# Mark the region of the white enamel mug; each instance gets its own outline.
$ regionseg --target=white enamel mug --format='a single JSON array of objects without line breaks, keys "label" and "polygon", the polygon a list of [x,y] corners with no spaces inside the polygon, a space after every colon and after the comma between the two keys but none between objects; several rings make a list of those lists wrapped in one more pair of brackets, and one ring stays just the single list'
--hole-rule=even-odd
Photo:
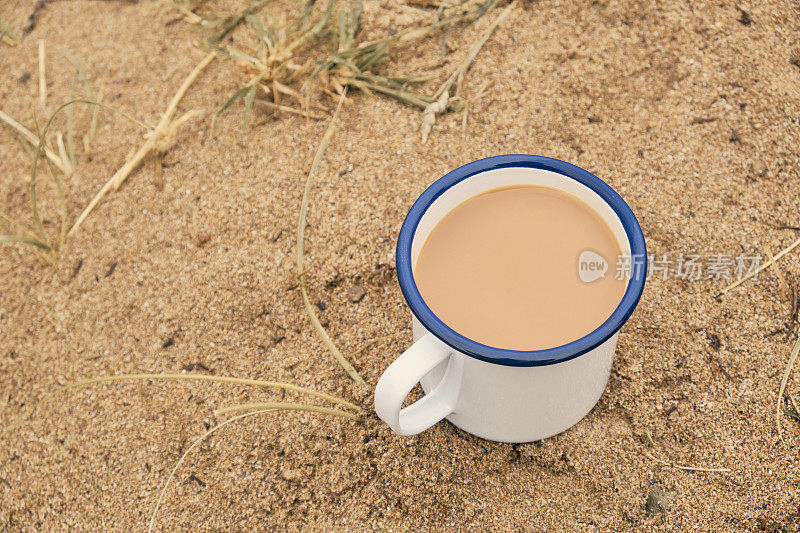
[{"label": "white enamel mug", "polygon": [[[399,284],[412,313],[413,345],[389,366],[378,381],[375,392],[375,411],[399,435],[412,435],[421,432],[443,419],[471,434],[494,441],[518,443],[539,440],[562,432],[581,420],[596,404],[607,385],[619,330],[632,313],[643,291],[646,274],[646,249],[642,231],[631,209],[611,187],[587,171],[559,160],[534,155],[503,155],[475,161],[452,171],[432,184],[413,205],[403,224],[398,238],[396,263]],[[586,336],[564,345],[544,350],[529,351],[509,350],[483,345],[455,332],[440,320],[425,304],[414,281],[413,266],[428,235],[444,216],[467,199],[489,190],[514,185],[540,185],[560,190],[583,200],[605,220],[620,244],[623,255],[630,255],[626,289],[620,303],[604,323]],[[402,407],[407,396],[418,382],[426,395],[407,407]]]}]

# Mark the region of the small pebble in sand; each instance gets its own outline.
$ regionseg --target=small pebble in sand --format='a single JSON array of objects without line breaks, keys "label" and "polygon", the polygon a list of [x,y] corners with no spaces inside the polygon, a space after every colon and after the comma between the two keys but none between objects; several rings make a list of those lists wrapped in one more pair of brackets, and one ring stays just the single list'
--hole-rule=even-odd
[{"label": "small pebble in sand", "polygon": [[799,68],[800,68],[800,50],[796,50],[791,54],[790,59],[790,63],[795,66]]},{"label": "small pebble in sand", "polygon": [[646,511],[649,515],[658,512],[666,512],[670,505],[676,494],[675,492],[667,491],[659,487],[652,487],[648,494],[645,506]]},{"label": "small pebble in sand", "polygon": [[354,303],[361,301],[364,297],[366,293],[365,289],[359,285],[353,285],[347,292],[347,296],[350,301]]},{"label": "small pebble in sand", "polygon": [[768,169],[766,163],[760,159],[756,159],[752,164],[752,174],[757,177],[763,177],[766,173]]}]

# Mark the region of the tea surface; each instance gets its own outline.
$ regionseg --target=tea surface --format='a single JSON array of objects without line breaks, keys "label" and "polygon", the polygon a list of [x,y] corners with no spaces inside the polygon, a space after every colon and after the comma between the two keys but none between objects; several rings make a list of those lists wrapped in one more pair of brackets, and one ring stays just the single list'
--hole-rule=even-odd
[{"label": "tea surface", "polygon": [[[515,186],[488,191],[464,201],[440,220],[424,243],[414,268],[414,278],[425,302],[442,321],[457,332],[473,340],[492,347],[520,350],[535,350],[556,347],[578,339],[593,331],[607,319],[622,299],[627,281],[615,279],[620,245],[606,222],[582,200],[564,192],[542,186]],[[604,258],[609,264],[605,276],[589,283],[582,281],[578,274],[578,258],[584,250],[591,250]]]}]

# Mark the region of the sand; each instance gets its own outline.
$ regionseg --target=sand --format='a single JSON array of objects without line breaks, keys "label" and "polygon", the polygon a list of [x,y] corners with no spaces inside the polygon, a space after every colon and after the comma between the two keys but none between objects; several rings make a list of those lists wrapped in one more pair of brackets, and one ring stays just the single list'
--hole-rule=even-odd
[{"label": "sand", "polygon": [[[542,2],[526,2],[489,40],[464,80],[467,99],[491,82],[482,98],[471,101],[465,135],[459,112],[439,117],[426,145],[419,144],[420,111],[387,98],[351,93],[312,190],[305,243],[308,289],[334,342],[348,355],[375,337],[384,339],[352,359],[368,386],[359,390],[326,351],[308,322],[294,279],[294,229],[306,173],[327,123],[255,110],[247,134],[241,132],[241,104],[211,124],[211,118],[242,81],[242,73],[229,62],[214,61],[191,89],[179,109],[205,113],[185,126],[164,158],[151,157],[89,216],[54,266],[43,265],[27,248],[4,246],[0,255],[0,420],[7,425],[30,403],[58,384],[89,376],[126,372],[199,372],[288,381],[354,400],[370,412],[362,423],[297,413],[261,415],[227,426],[189,455],[164,501],[158,529],[375,530],[740,530],[794,527],[800,496],[800,424],[784,415],[781,443],[773,420],[778,387],[796,332],[767,335],[785,325],[791,306],[773,270],[716,300],[725,280],[650,279],[637,311],[622,331],[610,382],[600,402],[585,419],[558,437],[519,446],[482,441],[443,422],[417,437],[397,437],[371,413],[372,390],[383,369],[410,344],[410,317],[394,276],[367,277],[392,265],[394,244],[405,213],[426,186],[449,170],[480,157],[513,152],[542,154],[573,162],[606,180],[626,198],[642,224],[650,252],[676,260],[679,253],[774,254],[799,236],[776,225],[798,225],[800,70],[794,63],[800,20],[796,6],[780,2],[756,2],[734,3],[665,1],[654,7],[635,2]],[[68,393],[42,409],[0,444],[0,529],[14,531],[69,529],[142,530],[172,467],[191,442],[215,422],[212,409],[241,401],[280,400],[280,393],[228,385],[139,383],[104,385]],[[33,2],[11,1],[0,12],[21,39],[17,47],[0,46],[0,109],[29,125],[38,103],[37,40],[47,39],[47,115],[69,97],[73,68],[59,55],[62,48],[80,60],[107,103],[154,124],[185,75],[204,55],[191,46],[195,35],[168,2],[42,1],[26,35]],[[66,184],[73,219],[142,139],[139,127],[105,112],[89,154],[78,148],[78,174]],[[383,67],[387,71],[432,73],[429,94],[453,71],[491,17],[486,16],[472,29],[450,31],[448,55],[440,67],[440,36],[409,47]],[[7,127],[0,128],[1,209],[27,222],[27,158]],[[386,1],[366,3],[365,30],[373,35],[428,19],[432,11]],[[656,487],[675,494],[665,511],[646,512],[645,501]],[[50,232],[57,224],[55,197],[49,185],[40,204]],[[657,463],[644,453],[672,463],[731,469],[726,473],[687,472]],[[796,286],[800,265],[794,252],[778,265],[790,285]],[[800,397],[800,381],[794,372],[787,391]],[[367,291],[358,303],[348,296],[356,285]],[[79,110],[75,119],[85,126],[88,111]]]}]

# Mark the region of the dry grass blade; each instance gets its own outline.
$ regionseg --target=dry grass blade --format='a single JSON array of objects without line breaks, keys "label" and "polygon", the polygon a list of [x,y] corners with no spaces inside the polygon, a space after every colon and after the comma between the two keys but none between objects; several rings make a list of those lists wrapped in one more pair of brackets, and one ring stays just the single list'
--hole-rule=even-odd
[{"label": "dry grass blade", "polygon": [[[82,84],[86,92],[86,96],[89,100],[96,101],[101,101],[92,89],[87,76],[79,62],[71,56],[68,51],[62,49],[61,53],[70,63],[74,69],[74,73],[70,93],[70,99],[76,99],[76,88],[79,83]],[[66,145],[72,167],[75,168],[76,164],[74,140],[74,126],[73,111],[71,107],[67,110],[67,128]],[[84,137],[84,147],[88,153],[90,141],[94,139],[97,127],[97,119],[99,111],[99,107],[93,106],[91,110],[91,119],[89,132]]]},{"label": "dry grass blade", "polygon": [[225,103],[215,115],[219,116],[229,108],[236,102],[240,99],[246,96],[252,86],[245,85],[245,86],[237,90]]},{"label": "dry grass blade", "polygon": [[783,273],[775,261],[775,259],[771,252],[768,249],[765,253],[772,269],[772,270],[778,278],[781,289],[782,295],[791,303],[793,293],[789,286],[785,277]]},{"label": "dry grass blade", "polygon": [[160,494],[152,514],[149,522],[148,531],[153,531],[153,529],[157,515],[159,509],[166,491],[176,472],[184,460],[193,449],[208,437],[223,427],[231,423],[241,419],[272,411],[268,409],[248,413],[231,418],[217,425],[210,429],[200,437],[194,441],[182,455],[172,470]]},{"label": "dry grass blade", "polygon": [[272,0],[254,0],[249,3],[245,9],[236,16],[229,17],[222,22],[227,24],[221,31],[210,37],[207,41],[210,44],[214,44],[220,41],[226,37],[238,27],[249,15],[254,13],[262,7]]},{"label": "dry grass blade", "polygon": [[[75,86],[79,81],[83,85],[89,100],[98,101],[102,101],[102,95],[95,92],[92,88],[87,75],[79,62],[68,53],[65,49],[61,52],[72,65],[75,71],[73,82],[71,98],[75,98],[74,92]],[[91,112],[91,118],[89,130],[83,137],[83,144],[86,152],[90,151],[90,143],[94,140],[97,131],[99,111],[99,107],[93,106]],[[75,167],[74,142],[68,134],[67,141],[67,145],[73,164]],[[68,129],[72,119],[72,112],[70,108],[68,116]]]},{"label": "dry grass blade", "polygon": [[776,403],[775,417],[776,427],[780,440],[782,440],[782,429],[780,417],[781,411],[781,406],[788,381],[790,375],[800,352],[800,338],[798,338],[794,345],[790,354],[789,360],[785,369],[779,390],[778,397]]},{"label": "dry grass blade", "polygon": [[0,243],[17,243],[31,245],[46,251],[50,251],[51,247],[46,243],[35,238],[15,235],[0,235]]},{"label": "dry grass blade", "polygon": [[508,16],[516,6],[516,2],[513,2],[505,7],[495,20],[490,25],[485,31],[481,38],[477,41],[467,56],[461,63],[454,73],[443,83],[434,95],[434,98],[437,98],[443,93],[448,91],[459,78],[461,76],[465,75],[469,67],[485,44],[489,39],[496,29]]},{"label": "dry grass blade", "polygon": [[239,415],[229,419],[213,427],[192,443],[188,449],[183,454],[172,470],[160,494],[150,520],[148,528],[148,531],[152,531],[156,520],[158,511],[163,500],[165,493],[178,469],[184,460],[192,450],[204,440],[218,430],[227,425],[238,420],[249,417],[269,412],[282,411],[307,411],[318,412],[334,416],[346,418],[351,418],[350,414],[345,412],[332,410],[326,411],[318,411],[311,408],[316,406],[301,404],[265,404],[268,405],[279,405],[282,407],[271,407]]},{"label": "dry grass blade", "polygon": [[[36,145],[40,142],[36,135],[4,112],[0,109],[0,119],[16,131],[27,141],[32,145]],[[64,163],[58,155],[53,150],[46,146],[44,146],[44,152],[46,156],[57,168],[63,172],[66,172],[66,167]]]},{"label": "dry grass blade", "polygon": [[184,81],[172,99],[156,127],[146,135],[146,141],[138,151],[126,161],[124,165],[111,177],[95,196],[79,216],[69,231],[68,235],[73,235],[91,212],[112,187],[116,191],[130,174],[152,150],[160,148],[166,149],[173,140],[176,134],[177,127],[193,115],[187,114],[173,122],[172,117],[180,101],[188,89],[200,74],[214,58],[215,54],[213,52],[206,55],[204,59],[194,68]]},{"label": "dry grass blade", "polygon": [[6,25],[2,19],[0,19],[0,42],[10,46],[15,46],[18,44],[16,38],[9,27]]},{"label": "dry grass blade", "polygon": [[0,212],[0,218],[4,219],[10,226],[15,226],[20,230],[22,234],[12,235],[0,235],[0,243],[13,244],[23,244],[34,247],[33,250],[37,256],[45,263],[53,264],[54,260],[52,255],[53,251],[49,243],[40,239],[34,232],[12,217]]},{"label": "dry grass blade", "polygon": [[38,45],[39,76],[39,103],[43,108],[46,104],[46,89],[45,66],[45,40],[39,40]]},{"label": "dry grass blade", "polygon": [[308,111],[298,109],[283,105],[276,104],[267,100],[257,99],[254,103],[268,108],[277,110],[317,120],[325,119],[325,116]]},{"label": "dry grass blade", "polygon": [[[139,124],[139,121],[127,114],[100,103],[87,100],[71,100],[58,107],[48,120],[43,130],[39,130],[37,125],[37,133],[35,137],[37,142],[36,150],[31,157],[32,161],[29,185],[29,200],[33,221],[33,240],[46,244],[48,248],[48,254],[45,258],[46,262],[54,263],[57,258],[57,251],[63,247],[66,238],[67,218],[67,203],[63,184],[52,162],[49,157],[44,157],[54,182],[56,186],[61,207],[60,212],[61,217],[58,248],[53,245],[44,229],[38,207],[37,194],[37,176],[39,160],[46,154],[45,138],[56,117],[65,109],[76,103],[84,103],[109,109],[126,117]],[[5,242],[20,242],[39,246],[27,239],[13,239]],[[68,158],[64,157],[62,164],[66,167]],[[61,146],[63,151],[63,140]]]},{"label": "dry grass blade", "polygon": [[300,17],[297,21],[295,25],[298,31],[303,32],[307,31],[310,27],[311,23],[311,17],[316,0],[306,0]]},{"label": "dry grass blade", "polygon": [[434,123],[436,115],[442,113],[447,109],[450,100],[449,92],[453,84],[458,80],[463,78],[467,71],[481,49],[489,39],[495,30],[509,15],[516,6],[516,1],[506,6],[503,10],[485,31],[481,37],[475,44],[469,53],[456,70],[439,88],[434,95],[434,102],[430,103],[424,110],[420,129],[422,143],[427,142],[428,137]]},{"label": "dry grass blade", "polygon": [[160,122],[156,126],[155,131],[161,131],[166,129],[184,95],[202,72],[211,62],[215,57],[215,53],[208,53],[198,64],[185,79],[173,97],[163,115]]},{"label": "dry grass blade", "polygon": [[242,127],[242,131],[246,131],[250,115],[255,98],[256,92],[259,86],[255,84],[249,88],[245,97],[245,107]]},{"label": "dry grass blade", "polygon": [[712,472],[730,472],[731,470],[727,468],[712,468],[700,467],[681,465],[674,463],[669,462],[658,458],[650,454],[646,451],[643,451],[643,454],[652,460],[669,467],[689,471]]},{"label": "dry grass blade", "polygon": [[340,7],[337,17],[337,32],[335,35],[338,41],[336,44],[339,52],[352,47],[355,39],[355,35],[358,31],[361,14],[363,13],[363,4],[360,0],[356,1],[351,0],[349,8],[345,5]]},{"label": "dry grass blade", "polygon": [[391,39],[393,42],[404,43],[421,39],[438,30],[452,25],[458,23],[478,19],[497,3],[495,0],[469,0],[471,1],[462,2],[450,8],[445,8],[441,10],[440,15],[432,24],[417,28],[408,28],[401,31],[394,35]]},{"label": "dry grass blade", "polygon": [[357,349],[349,354],[351,358],[359,355],[371,347],[376,345],[382,342],[389,337],[383,336],[371,340],[367,342]]},{"label": "dry grass blade", "polygon": [[282,51],[282,54],[289,55],[296,49],[308,43],[321,33],[331,18],[335,0],[328,0],[322,17],[314,26],[297,38]]},{"label": "dry grass blade", "polygon": [[143,124],[129,115],[98,102],[80,99],[69,101],[62,105],[50,116],[44,129],[34,134],[0,110],[0,119],[8,124],[21,134],[19,138],[24,148],[28,151],[28,147],[25,142],[36,144],[36,149],[29,154],[32,161],[29,189],[30,204],[35,228],[24,238],[16,238],[8,237],[2,242],[15,242],[33,245],[41,249],[40,244],[47,244],[48,256],[42,256],[48,263],[54,263],[57,257],[57,250],[52,245],[42,225],[37,204],[37,175],[39,159],[44,155],[57,189],[61,206],[61,227],[59,235],[59,249],[63,246],[66,235],[67,205],[64,189],[54,166],[69,176],[73,169],[63,145],[63,141],[59,136],[59,149],[63,155],[56,155],[50,148],[45,145],[45,138],[55,118],[60,112],[76,103],[84,103],[112,110],[141,125]]},{"label": "dry grass blade", "polygon": [[[98,126],[98,122],[99,114],[97,110],[93,110],[89,131],[88,134],[83,135],[83,143],[85,152],[90,152],[91,143],[96,137]],[[97,101],[101,101],[103,96],[102,89],[92,98]]]},{"label": "dry grass blade", "polygon": [[298,404],[283,402],[253,402],[251,403],[246,403],[229,406],[214,410],[214,415],[219,416],[230,413],[244,411],[249,411],[263,409],[290,410],[295,410],[320,413],[356,420],[360,417],[357,414],[315,405]]},{"label": "dry grass blade", "polygon": [[179,12],[183,15],[184,19],[187,23],[192,24],[203,25],[204,19],[200,16],[195,13],[185,4],[176,0],[172,0],[173,4]]},{"label": "dry grass blade", "polygon": [[34,150],[32,146],[29,141],[24,138],[20,133],[16,133],[15,138],[25,152],[29,159],[32,159],[34,155]]},{"label": "dry grass blade", "polygon": [[0,218],[2,218],[9,224],[17,227],[22,230],[23,233],[27,234],[27,236],[34,237],[36,236],[34,232],[29,229],[23,224],[12,217],[9,216],[4,213],[0,212]]},{"label": "dry grass blade", "polygon": [[68,178],[72,176],[74,169],[71,162],[65,146],[63,136],[61,132],[57,132],[56,135],[57,142],[56,143],[59,151],[59,155],[66,167],[64,173]]},{"label": "dry grass blade", "polygon": [[296,260],[297,276],[305,307],[313,326],[318,333],[322,341],[334,357],[356,383],[365,383],[355,369],[346,359],[332,341],[318,319],[309,298],[303,278],[303,264],[304,236],[311,184],[334,132],[335,123],[346,94],[346,89],[341,95],[336,109],[318,148],[307,177],[298,218],[297,233]]},{"label": "dry grass blade", "polygon": [[139,374],[121,374],[91,378],[74,382],[60,387],[48,393],[33,404],[15,419],[13,423],[6,427],[0,435],[1,439],[17,427],[26,419],[32,415],[40,406],[58,395],[67,391],[96,384],[112,382],[141,380],[148,381],[206,381],[271,388],[278,388],[301,394],[307,394],[342,406],[355,412],[360,412],[361,408],[352,403],[334,396],[296,385],[280,382],[222,376],[217,376],[201,374],[183,374],[175,373],[153,374],[141,373]]},{"label": "dry grass blade", "polygon": [[378,84],[364,81],[360,79],[355,79],[351,83],[360,88],[366,88],[392,97],[406,104],[416,106],[424,109],[431,103],[429,97],[422,95],[418,95],[406,90],[398,90]]},{"label": "dry grass blade", "polygon": [[782,250],[771,259],[769,260],[754,271],[741,279],[731,284],[718,293],[717,298],[730,290],[755,277],[762,271],[767,268],[800,245],[800,238]]}]

